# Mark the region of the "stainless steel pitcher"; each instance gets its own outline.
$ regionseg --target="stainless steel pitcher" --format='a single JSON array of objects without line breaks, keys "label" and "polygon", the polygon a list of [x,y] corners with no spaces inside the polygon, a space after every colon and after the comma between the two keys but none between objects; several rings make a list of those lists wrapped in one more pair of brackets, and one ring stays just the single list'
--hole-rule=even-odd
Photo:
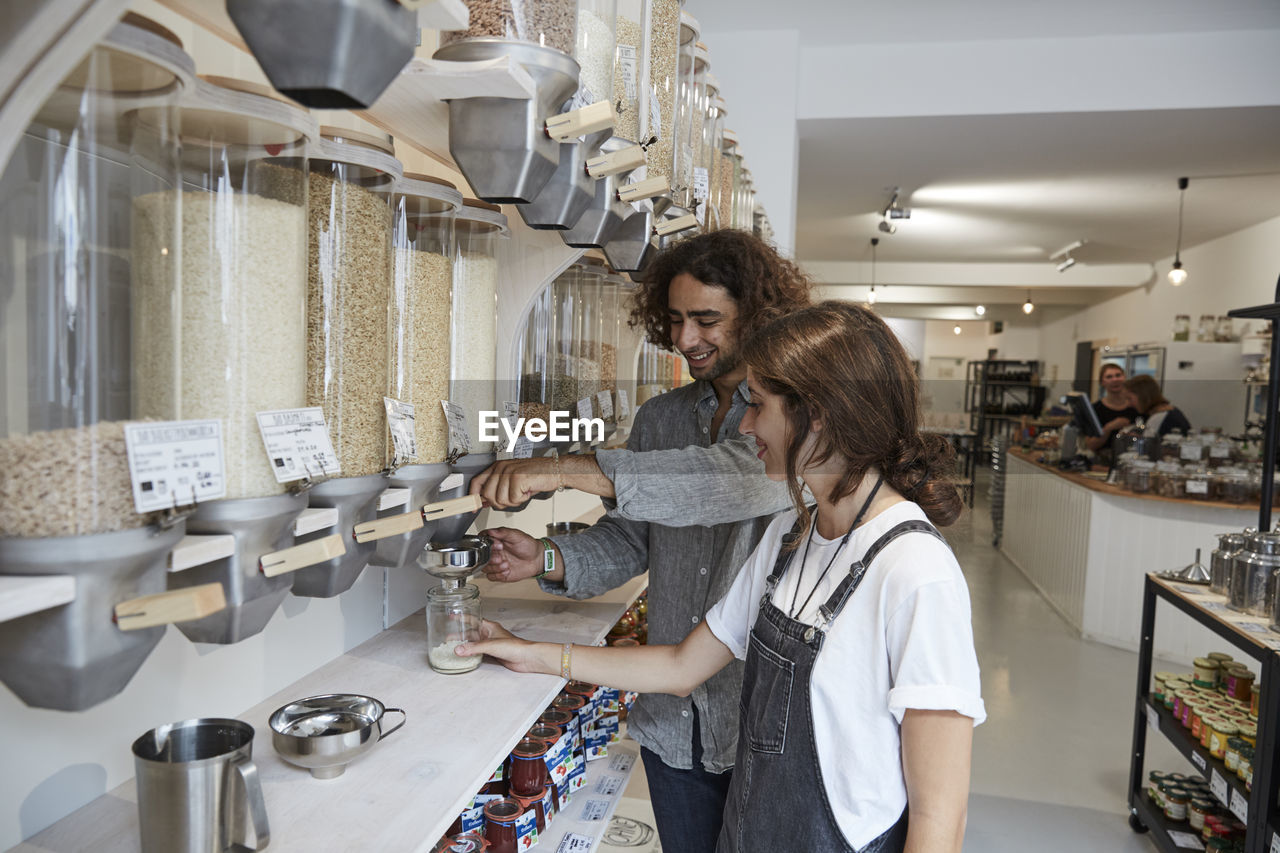
[{"label": "stainless steel pitcher", "polygon": [[[251,760],[254,727],[237,719],[199,718],[162,726],[148,732],[133,742],[142,853],[220,853],[265,849],[269,842],[269,831],[264,798],[256,767]],[[251,824],[254,847],[250,847],[247,835]]]}]

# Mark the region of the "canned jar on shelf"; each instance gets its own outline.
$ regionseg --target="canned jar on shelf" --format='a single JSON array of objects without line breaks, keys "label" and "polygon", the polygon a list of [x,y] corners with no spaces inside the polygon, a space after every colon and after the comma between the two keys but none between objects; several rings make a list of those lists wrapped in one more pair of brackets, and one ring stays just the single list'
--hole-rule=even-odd
[{"label": "canned jar on shelf", "polygon": [[[0,214],[9,249],[0,258],[0,342],[8,375],[21,380],[5,383],[0,404],[0,537],[42,538],[106,533],[141,528],[151,519],[135,511],[124,438],[124,422],[134,418],[130,337],[133,269],[133,210],[138,199],[163,193],[165,209],[157,212],[164,240],[157,250],[178,246],[179,176],[178,102],[194,82],[194,65],[175,36],[147,19],[131,14],[115,25],[55,89],[20,136],[0,179]],[[168,300],[178,284],[175,253],[165,263],[163,295]],[[146,109],[152,119],[146,126],[137,121],[138,111]]]},{"label": "canned jar on shelf", "polygon": [[[175,191],[160,191],[135,199],[133,211],[134,253],[132,323],[135,410],[138,417],[165,420],[222,419],[227,499],[263,497],[283,493],[263,444],[257,418],[259,412],[300,408],[306,404],[307,292],[307,149],[317,129],[309,114],[264,85],[210,76],[200,81],[182,107],[182,176],[176,242],[169,217]],[[138,122],[148,124],[157,118],[151,111],[141,111]]]},{"label": "canned jar on shelf", "polygon": [[452,316],[452,294],[455,217],[462,204],[462,194],[448,181],[420,174],[407,174],[396,184],[393,214],[394,271],[390,301],[391,347],[390,382],[391,396],[414,406],[416,461],[423,464],[444,463],[448,450],[448,427],[440,401],[449,399]]},{"label": "canned jar on shelf", "polygon": [[308,269],[307,406],[322,406],[329,433],[344,477],[362,477],[382,472],[390,460],[384,399],[389,390],[388,308],[392,274],[392,194],[403,171],[388,137],[339,128],[320,127],[321,136],[310,153],[307,203],[309,212]]},{"label": "canned jar on shelf", "polygon": [[453,327],[451,341],[451,374],[450,399],[464,409],[474,452],[483,450],[479,438],[479,412],[496,410],[497,292],[499,271],[497,254],[499,241],[509,235],[507,218],[499,206],[474,199],[465,199],[455,221],[456,245],[453,270]]}]

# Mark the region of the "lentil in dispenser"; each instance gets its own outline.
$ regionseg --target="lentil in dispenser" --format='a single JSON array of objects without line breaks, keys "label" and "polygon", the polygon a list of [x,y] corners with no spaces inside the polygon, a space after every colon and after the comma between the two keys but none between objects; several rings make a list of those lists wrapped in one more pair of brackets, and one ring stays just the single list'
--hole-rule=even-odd
[{"label": "lentil in dispenser", "polygon": [[[307,505],[305,493],[287,493],[264,446],[257,413],[301,409],[306,403],[307,301],[307,147],[317,132],[310,115],[263,85],[220,78],[200,79],[179,114],[182,131],[181,189],[149,194],[135,201],[133,292],[134,399],[138,416],[166,420],[223,419],[227,499],[198,505],[187,523],[188,533],[235,536],[234,554],[169,575],[171,589],[215,582],[223,585],[230,607],[212,616],[178,626],[195,642],[232,643],[261,632],[292,587],[292,576],[268,576],[259,571],[261,557],[293,545],[292,525]],[[180,233],[171,253],[166,215],[176,192],[181,198]],[[170,268],[177,262],[177,290],[171,297]],[[152,121],[151,111],[141,111],[140,122]]]},{"label": "lentil in dispenser", "polygon": [[[384,397],[389,393],[389,308],[392,271],[392,204],[394,186],[403,174],[389,138],[346,129],[322,127],[309,159],[307,406],[321,406],[340,465],[342,476],[319,483],[310,490],[310,506],[339,509],[339,531],[375,519],[379,496],[389,483],[385,472],[390,458]],[[375,542],[346,543],[346,553],[295,573],[293,593],[313,597],[331,597],[349,589],[375,552]]]},{"label": "lentil in dispenser", "polygon": [[[167,238],[161,250],[177,246],[179,220],[177,103],[194,78],[193,63],[172,34],[147,19],[127,14],[56,88],[19,139],[0,180],[0,224],[7,248],[0,256],[0,344],[5,356],[0,382],[0,574],[24,576],[73,576],[76,590],[72,601],[0,623],[0,678],[28,706],[81,711],[121,692],[159,641],[165,628],[155,621],[113,619],[132,599],[166,591],[166,558],[185,533],[180,518],[163,527],[153,515],[136,512],[126,450],[124,423],[133,417],[129,339],[133,256],[131,227],[135,202],[153,193],[168,193],[160,219]],[[177,279],[173,261],[166,268],[165,298],[171,298]],[[139,109],[151,110],[154,120],[145,126],[136,119]],[[194,593],[175,593],[188,601]]]}]

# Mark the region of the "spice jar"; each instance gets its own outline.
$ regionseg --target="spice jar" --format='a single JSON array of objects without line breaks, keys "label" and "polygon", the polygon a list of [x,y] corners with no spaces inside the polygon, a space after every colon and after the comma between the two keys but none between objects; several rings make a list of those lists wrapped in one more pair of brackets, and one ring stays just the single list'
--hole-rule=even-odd
[{"label": "spice jar", "polygon": [[1188,822],[1191,827],[1198,831],[1203,830],[1206,817],[1213,813],[1216,807],[1212,800],[1198,799],[1192,799],[1188,805]]},{"label": "spice jar", "polygon": [[448,450],[448,427],[440,401],[449,399],[450,349],[455,215],[462,205],[462,195],[450,182],[422,174],[406,174],[395,186],[393,218],[394,275],[390,303],[391,341],[390,396],[414,406],[414,430],[418,464],[444,463]]},{"label": "spice jar", "polygon": [[465,584],[458,587],[437,586],[428,589],[426,610],[429,663],[433,670],[447,674],[470,672],[478,667],[483,655],[458,656],[454,651],[459,644],[479,641],[479,628],[482,620],[478,586]]},{"label": "spice jar", "polygon": [[451,380],[450,399],[464,410],[473,453],[488,449],[479,439],[479,411],[495,411],[496,391],[498,241],[509,236],[507,219],[499,206],[472,199],[465,199],[455,219],[456,246],[453,269],[453,327],[450,345]]},{"label": "spice jar", "polygon": [[1212,730],[1210,734],[1208,747],[1211,755],[1220,760],[1224,758],[1228,740],[1237,736],[1238,728],[1234,723],[1222,717],[1210,718]]},{"label": "spice jar", "polygon": [[509,783],[512,794],[516,796],[540,796],[548,781],[547,768],[543,758],[550,747],[546,741],[525,736],[511,751],[511,770]]},{"label": "spice jar", "polygon": [[518,847],[516,823],[523,813],[520,803],[509,797],[492,800],[484,805],[485,829],[485,838],[488,843],[491,853],[517,853]]},{"label": "spice jar", "polygon": [[1234,442],[1225,437],[1218,436],[1209,444],[1208,457],[1211,466],[1218,467],[1230,465],[1238,458],[1238,453]]},{"label": "spice jar", "polygon": [[1219,672],[1219,663],[1207,657],[1194,659],[1193,663],[1194,669],[1194,685],[1207,688],[1215,688],[1218,682]]},{"label": "spice jar", "polygon": [[[1244,536],[1237,532],[1218,534],[1219,545],[1211,552],[1210,575],[1210,591],[1220,595],[1226,595],[1231,574],[1231,560],[1234,554],[1244,547]],[[1230,656],[1225,656],[1227,661],[1231,660]]]},{"label": "spice jar", "polygon": [[[1234,609],[1254,615],[1271,616],[1275,595],[1274,573],[1280,566],[1280,532],[1255,532],[1245,537],[1244,548],[1233,556],[1228,605]],[[1249,693],[1245,692],[1235,698],[1247,699]]]},{"label": "spice jar", "polygon": [[1187,818],[1187,807],[1189,803],[1189,795],[1186,789],[1178,787],[1165,790],[1164,797],[1164,812],[1166,819],[1172,822],[1185,822]]},{"label": "spice jar", "polygon": [[[176,245],[180,237],[178,100],[192,84],[195,68],[175,35],[131,13],[113,27],[54,90],[16,141],[0,181],[6,248],[0,255],[0,347],[9,384],[0,400],[0,537],[44,538],[116,532],[144,527],[150,518],[135,511],[122,424],[133,416],[130,329],[131,291],[143,264],[153,271],[158,293],[168,305],[178,284]],[[134,246],[136,211],[150,202],[152,238],[143,248]],[[143,107],[150,117],[146,124],[135,120]]]},{"label": "spice jar", "polygon": [[574,52],[577,11],[577,0],[476,0],[465,0],[469,13],[467,30],[441,32],[440,47],[460,41],[478,38],[525,42],[552,48],[569,55]]}]

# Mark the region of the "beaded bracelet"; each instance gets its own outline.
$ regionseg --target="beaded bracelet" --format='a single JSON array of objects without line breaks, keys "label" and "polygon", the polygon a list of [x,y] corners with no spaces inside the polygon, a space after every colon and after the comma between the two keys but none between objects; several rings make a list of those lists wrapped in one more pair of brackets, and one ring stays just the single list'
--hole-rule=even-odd
[{"label": "beaded bracelet", "polygon": [[572,643],[563,643],[561,659],[561,677],[567,680],[571,680],[571,665]]}]

